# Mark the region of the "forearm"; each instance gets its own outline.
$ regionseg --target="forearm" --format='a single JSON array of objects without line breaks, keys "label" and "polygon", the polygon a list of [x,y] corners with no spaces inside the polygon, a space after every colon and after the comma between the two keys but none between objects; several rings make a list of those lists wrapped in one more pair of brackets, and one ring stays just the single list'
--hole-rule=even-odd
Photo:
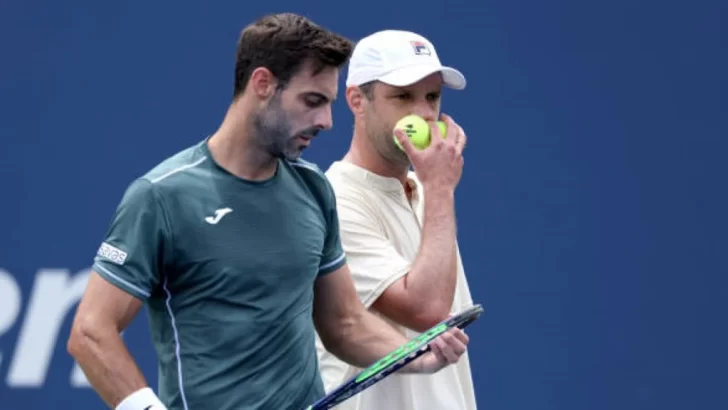
[{"label": "forearm", "polygon": [[120,336],[117,332],[112,329],[101,331],[75,331],[69,343],[69,351],[82,368],[87,378],[102,399],[109,407],[114,408],[126,397],[142,388],[147,387],[147,383],[143,375],[131,356]]},{"label": "forearm", "polygon": [[354,366],[362,368],[366,367],[390,353],[408,341],[408,339],[379,317],[363,309],[356,314],[348,318],[346,323],[336,329],[334,338],[325,344],[327,349],[342,360]]},{"label": "forearm", "polygon": [[455,217],[454,192],[450,190],[436,190],[426,191],[424,207],[424,214],[422,238],[418,254],[406,278],[405,286],[410,300],[415,301],[422,311],[432,311],[434,316],[440,316],[450,311],[453,301],[457,278],[456,222]]}]

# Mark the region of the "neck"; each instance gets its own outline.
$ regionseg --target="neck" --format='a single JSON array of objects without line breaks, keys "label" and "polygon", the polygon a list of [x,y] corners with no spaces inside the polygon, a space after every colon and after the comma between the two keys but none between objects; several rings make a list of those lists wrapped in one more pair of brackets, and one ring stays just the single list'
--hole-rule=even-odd
[{"label": "neck", "polygon": [[407,175],[410,165],[406,162],[399,162],[387,159],[378,151],[360,128],[355,125],[354,133],[351,145],[343,160],[363,168],[375,174],[385,177],[395,178],[400,181],[405,189],[407,189]]},{"label": "neck", "polygon": [[248,103],[242,97],[232,103],[219,129],[209,138],[208,147],[215,162],[232,174],[242,179],[254,181],[269,179],[275,174],[277,163],[276,158],[269,154],[257,141],[252,112]]}]

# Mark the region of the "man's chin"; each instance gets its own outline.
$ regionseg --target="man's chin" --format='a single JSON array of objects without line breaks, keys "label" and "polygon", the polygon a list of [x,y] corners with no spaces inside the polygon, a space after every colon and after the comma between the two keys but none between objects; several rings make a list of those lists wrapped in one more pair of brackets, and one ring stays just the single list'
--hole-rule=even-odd
[{"label": "man's chin", "polygon": [[299,159],[302,155],[303,151],[306,147],[304,146],[300,146],[302,147],[292,147],[286,150],[282,153],[281,157],[289,161],[295,161]]},{"label": "man's chin", "polygon": [[290,141],[288,146],[284,149],[284,154],[287,159],[292,161],[296,159],[300,158],[304,150],[310,146],[310,139],[304,139],[299,137],[295,137]]}]

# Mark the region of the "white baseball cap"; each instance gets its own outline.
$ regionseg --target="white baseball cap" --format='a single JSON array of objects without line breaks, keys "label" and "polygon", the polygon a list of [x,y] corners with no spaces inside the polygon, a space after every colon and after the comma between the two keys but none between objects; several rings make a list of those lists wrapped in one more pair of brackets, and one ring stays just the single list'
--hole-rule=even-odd
[{"label": "white baseball cap", "polygon": [[452,89],[463,90],[466,85],[466,79],[461,72],[451,67],[443,66],[438,58],[435,48],[431,42],[421,35],[412,32],[399,30],[383,30],[370,35],[362,39],[356,44],[349,62],[346,86],[356,86],[377,80],[393,86],[408,86],[436,72],[441,72],[444,84]]}]

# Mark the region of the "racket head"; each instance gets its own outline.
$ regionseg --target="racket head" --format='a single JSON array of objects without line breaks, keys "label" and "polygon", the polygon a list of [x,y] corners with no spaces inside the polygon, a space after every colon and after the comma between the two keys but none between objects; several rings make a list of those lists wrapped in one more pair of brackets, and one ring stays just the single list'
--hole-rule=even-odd
[{"label": "racket head", "polygon": [[317,410],[328,409],[344,401],[375,384],[408,364],[430,350],[429,343],[443,333],[452,328],[456,327],[463,329],[471,324],[480,317],[483,312],[483,307],[479,304],[475,304],[432,327],[403,345],[375,363],[367,367],[309,407],[304,410]]}]

